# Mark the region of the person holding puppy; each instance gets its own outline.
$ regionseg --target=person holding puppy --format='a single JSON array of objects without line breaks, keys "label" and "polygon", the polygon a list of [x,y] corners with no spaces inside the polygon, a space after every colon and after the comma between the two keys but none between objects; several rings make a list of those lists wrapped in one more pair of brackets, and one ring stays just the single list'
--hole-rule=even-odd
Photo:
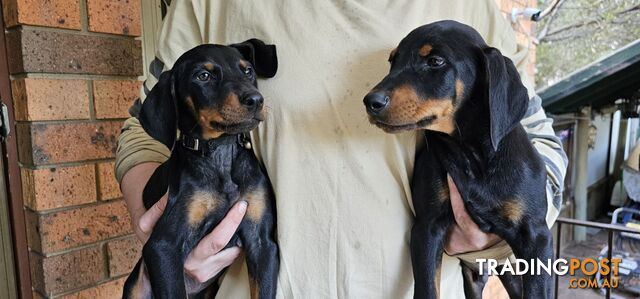
[{"label": "person holding puppy", "polygon": [[[567,159],[524,71],[527,53],[517,45],[513,31],[492,0],[400,1],[208,1],[174,1],[170,6],[160,33],[157,56],[150,66],[151,75],[144,84],[141,99],[152,88],[162,70],[169,69],[178,57],[190,48],[203,43],[231,44],[254,37],[276,45],[280,62],[278,76],[258,82],[268,108],[267,119],[252,135],[255,152],[265,165],[276,195],[278,240],[281,261],[277,294],[282,298],[413,298],[413,281],[408,243],[413,217],[409,186],[416,148],[422,145],[414,132],[388,135],[368,123],[361,99],[388,70],[387,56],[399,40],[415,27],[438,20],[451,19],[473,26],[493,46],[512,59],[520,71],[531,98],[526,117],[522,122],[534,146],[543,157],[548,170],[547,219],[549,227],[558,215]],[[116,173],[131,215],[136,235],[144,242],[163,211],[164,200],[146,212],[141,199],[144,185],[156,167],[168,157],[169,150],[146,134],[134,117],[125,122],[117,150]],[[249,298],[246,268],[241,260],[241,249],[236,247],[222,250],[242,219],[247,205],[240,203],[235,206],[218,226],[197,245],[185,262],[185,271],[193,280],[191,290],[195,292],[208,284],[225,267],[230,266],[220,283],[218,298]],[[511,255],[510,247],[494,235],[482,233],[467,214],[455,184],[450,180],[451,200],[456,220],[448,235],[441,273],[441,298],[463,298],[462,279],[458,257],[473,261],[477,257],[504,259]]]}]

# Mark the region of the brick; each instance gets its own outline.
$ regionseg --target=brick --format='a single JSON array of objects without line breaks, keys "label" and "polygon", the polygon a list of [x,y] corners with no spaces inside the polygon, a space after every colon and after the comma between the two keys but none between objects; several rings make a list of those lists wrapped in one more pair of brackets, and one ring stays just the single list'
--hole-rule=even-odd
[{"label": "brick", "polygon": [[33,284],[35,289],[49,296],[93,285],[106,278],[105,257],[101,246],[94,246],[54,256],[46,257],[42,257],[32,252],[31,259],[35,260],[35,269],[32,269],[32,277],[38,277],[43,280]]},{"label": "brick", "polygon": [[6,27],[10,27],[18,25],[32,25],[72,29],[81,29],[79,0],[9,0],[3,2]]},{"label": "brick", "polygon": [[510,19],[510,14],[513,7],[513,2],[512,4],[511,0],[496,0],[496,2],[501,11],[507,14],[508,15]]},{"label": "brick", "polygon": [[89,119],[89,109],[88,90],[86,81],[82,80],[60,80],[44,79],[26,78],[12,81],[13,98],[15,110],[16,120],[21,121],[52,120],[81,119]]},{"label": "brick", "polygon": [[97,299],[95,298],[104,299],[117,299],[122,298],[122,291],[124,284],[127,278],[125,277],[118,279],[109,281],[98,285],[98,286],[90,288],[71,294],[67,295],[61,298],[68,299]]},{"label": "brick", "polygon": [[131,271],[141,256],[141,252],[143,244],[135,237],[123,239],[109,242],[107,245],[107,249],[109,265],[109,273],[111,277],[127,274]]},{"label": "brick", "polygon": [[514,26],[516,32],[518,32],[522,33],[526,35],[533,33],[533,30],[535,22],[531,21],[530,20],[525,18],[521,20],[518,24]]},{"label": "brick", "polygon": [[507,13],[511,13],[512,9],[515,7],[519,7],[519,5],[511,0],[502,0],[501,9],[505,10]]},{"label": "brick", "polygon": [[41,165],[65,162],[69,162],[98,159],[113,158],[115,153],[117,136],[122,125],[122,121],[103,121],[97,122],[65,123],[61,124],[45,123],[20,124],[16,125],[16,129],[19,151],[19,160],[23,163],[29,165]]},{"label": "brick", "polygon": [[25,205],[30,208],[36,211],[40,211],[69,206],[91,203],[96,201],[96,182],[94,165],[87,165],[68,167],[54,167],[43,169],[22,169],[23,193]]},{"label": "brick", "polygon": [[518,44],[526,48],[529,44],[530,43],[529,38],[528,36],[520,32],[516,32],[515,34],[516,36],[516,40]]},{"label": "brick", "polygon": [[113,201],[107,203],[91,206],[44,214],[39,216],[39,235],[41,242],[40,246],[43,253],[47,254],[80,246],[107,239],[125,235],[132,232],[130,217],[123,201]]},{"label": "brick", "polygon": [[99,195],[100,200],[108,200],[122,197],[122,193],[120,191],[119,184],[115,178],[114,163],[110,162],[111,163],[101,163],[97,164],[97,169],[99,189]]},{"label": "brick", "polygon": [[141,36],[141,2],[137,0],[115,0],[110,1],[98,0],[87,0],[87,7],[89,22],[89,31],[136,36]]},{"label": "brick", "polygon": [[9,69],[12,74],[28,72],[87,74],[137,76],[142,75],[142,61],[141,42],[130,38],[110,37],[34,29],[23,29],[19,30],[11,30],[7,35],[7,44],[9,55]]},{"label": "brick", "polygon": [[97,119],[124,118],[129,118],[128,108],[132,105],[133,101],[139,97],[141,82],[134,80],[98,80],[93,82],[93,86],[94,106]]}]

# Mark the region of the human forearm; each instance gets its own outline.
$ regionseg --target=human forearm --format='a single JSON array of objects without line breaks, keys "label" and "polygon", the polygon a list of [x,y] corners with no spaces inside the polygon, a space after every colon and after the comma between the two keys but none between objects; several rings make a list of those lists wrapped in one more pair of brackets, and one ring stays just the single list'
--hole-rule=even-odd
[{"label": "human forearm", "polygon": [[[144,162],[133,167],[126,172],[121,181],[121,188],[126,205],[132,220],[132,224],[134,232],[142,242],[146,241],[152,228],[145,225],[146,221],[140,221],[144,216],[146,211],[147,211],[143,204],[142,196],[145,185],[155,170],[160,164],[156,162]],[[162,205],[153,205],[157,209],[162,208]]]}]

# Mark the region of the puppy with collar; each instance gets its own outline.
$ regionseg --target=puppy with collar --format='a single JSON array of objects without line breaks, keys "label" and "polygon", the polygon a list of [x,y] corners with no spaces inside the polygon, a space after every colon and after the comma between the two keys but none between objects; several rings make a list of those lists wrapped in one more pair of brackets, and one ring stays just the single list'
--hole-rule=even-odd
[{"label": "puppy with collar", "polygon": [[[273,78],[277,69],[276,47],[255,39],[244,42],[227,46],[207,44],[196,47],[186,52],[176,61],[171,70],[164,72],[143,103],[138,118],[145,131],[171,149],[170,159],[159,166],[146,185],[143,196],[145,207],[149,208],[168,191],[168,201],[164,212],[143,249],[142,257],[124,284],[123,298],[183,298],[187,296],[183,266],[186,258],[195,245],[217,225],[236,202],[243,200],[248,203],[246,215],[227,247],[242,244],[250,278],[251,298],[275,298],[277,276],[279,267],[278,246],[276,242],[275,199],[268,177],[252,151],[247,133],[264,120],[264,99],[257,89],[257,77]],[[176,139],[178,129],[181,137]]]}]

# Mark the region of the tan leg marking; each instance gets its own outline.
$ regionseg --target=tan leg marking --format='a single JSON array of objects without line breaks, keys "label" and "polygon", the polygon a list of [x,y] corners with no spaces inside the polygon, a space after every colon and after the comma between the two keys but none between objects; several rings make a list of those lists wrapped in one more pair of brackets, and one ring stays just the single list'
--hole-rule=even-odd
[{"label": "tan leg marking", "polygon": [[249,277],[249,290],[251,297],[251,299],[256,299],[260,298],[260,286],[256,280],[251,277]]},{"label": "tan leg marking", "polygon": [[419,53],[420,56],[425,57],[429,55],[433,48],[432,45],[429,44],[425,44],[420,48]]},{"label": "tan leg marking", "polygon": [[516,224],[522,220],[523,214],[523,208],[520,200],[513,198],[514,199],[509,199],[503,202],[500,208],[499,212],[501,216]]},{"label": "tan leg marking", "polygon": [[207,216],[214,210],[218,207],[219,201],[212,193],[201,191],[196,191],[191,198],[187,209],[188,221],[191,227],[197,227],[203,220]]},{"label": "tan leg marking", "polygon": [[260,287],[258,283],[255,279],[252,278],[251,277],[249,282],[250,284],[250,295],[252,299],[258,299],[259,297],[260,291]]},{"label": "tan leg marking", "polygon": [[139,270],[139,274],[134,285],[129,294],[130,298],[135,299],[142,299],[151,298],[152,291],[151,288],[150,283],[146,276],[146,267],[143,261]]},{"label": "tan leg marking", "polygon": [[247,201],[248,205],[246,215],[252,222],[256,223],[260,222],[264,213],[266,206],[266,195],[267,197],[266,190],[261,189],[251,191],[244,195],[242,199]]}]

